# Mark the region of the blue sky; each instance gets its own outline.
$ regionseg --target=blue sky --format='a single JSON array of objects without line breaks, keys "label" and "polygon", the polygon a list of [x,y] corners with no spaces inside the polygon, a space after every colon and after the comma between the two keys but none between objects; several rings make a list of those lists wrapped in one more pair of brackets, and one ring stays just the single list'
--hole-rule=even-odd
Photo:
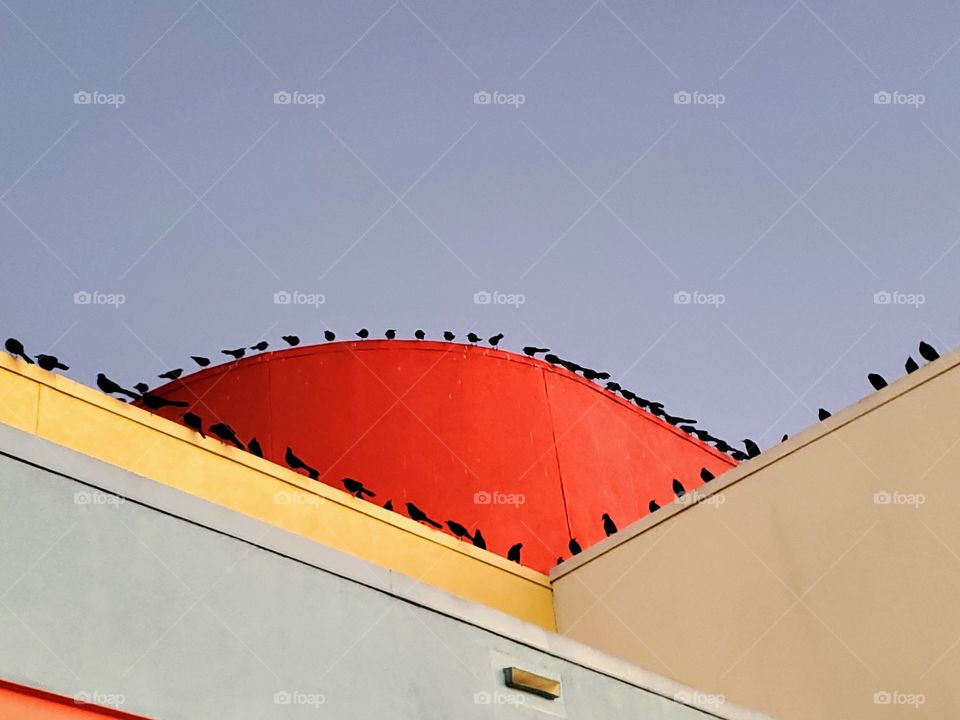
[{"label": "blue sky", "polygon": [[[539,343],[585,365],[610,371],[621,383],[731,440],[751,436],[767,445],[814,422],[818,406],[836,410],[868,393],[868,371],[896,379],[921,338],[946,350],[960,339],[956,281],[960,273],[960,93],[960,9],[953,3],[829,2],[465,2],[261,3],[215,0],[80,5],[20,0],[0,0],[0,234],[5,262],[0,292],[0,333],[20,337],[32,352],[52,351],[71,365],[70,376],[89,384],[100,369],[126,383],[149,380],[170,367],[190,367],[189,357],[294,332],[316,341],[327,327],[346,337],[361,326],[382,329],[503,333],[508,350]],[[515,302],[478,304],[474,296],[484,291]],[[275,295],[286,291],[302,302],[277,304]]]}]

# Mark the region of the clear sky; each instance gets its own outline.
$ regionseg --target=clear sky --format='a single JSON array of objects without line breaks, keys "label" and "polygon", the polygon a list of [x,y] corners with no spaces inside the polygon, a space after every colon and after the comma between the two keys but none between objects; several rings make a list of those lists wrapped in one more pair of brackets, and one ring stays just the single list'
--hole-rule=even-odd
[{"label": "clear sky", "polygon": [[[71,366],[69,376],[91,385],[98,370],[128,384],[192,362],[187,358],[294,332],[313,342],[327,327],[346,337],[363,325],[374,331],[505,333],[507,350],[538,343],[587,366],[610,371],[621,383],[733,441],[750,435],[765,446],[814,422],[817,408],[838,409],[867,394],[870,370],[895,379],[922,338],[945,350],[960,341],[960,201],[960,8],[955,3],[809,0],[703,2],[599,0],[518,2],[391,0],[355,2],[180,0],[147,4],[0,0],[0,240],[3,252],[0,334],[18,336],[32,352],[54,352]],[[482,291],[508,302],[477,304]],[[295,302],[274,302],[285,291]]]}]

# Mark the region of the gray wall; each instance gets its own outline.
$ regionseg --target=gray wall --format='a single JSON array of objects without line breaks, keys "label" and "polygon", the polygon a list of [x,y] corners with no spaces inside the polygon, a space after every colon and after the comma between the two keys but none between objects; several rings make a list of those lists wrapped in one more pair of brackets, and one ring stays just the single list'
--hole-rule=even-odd
[{"label": "gray wall", "polygon": [[[369,578],[350,579],[269,549],[271,536],[284,534],[245,518],[243,539],[79,482],[97,473],[114,489],[119,478],[134,488],[153,483],[31,438],[29,454],[10,448],[21,444],[21,434],[3,427],[0,442],[0,492],[0,677],[69,696],[84,693],[103,704],[156,718],[433,718],[607,718],[636,717],[677,720],[710,717],[698,710],[382,590],[384,572],[348,557],[341,562]],[[500,669],[513,664],[563,678],[563,699],[551,702],[504,688]],[[84,469],[70,478],[12,456],[31,456],[37,464]],[[180,502],[204,504],[185,495]]]}]

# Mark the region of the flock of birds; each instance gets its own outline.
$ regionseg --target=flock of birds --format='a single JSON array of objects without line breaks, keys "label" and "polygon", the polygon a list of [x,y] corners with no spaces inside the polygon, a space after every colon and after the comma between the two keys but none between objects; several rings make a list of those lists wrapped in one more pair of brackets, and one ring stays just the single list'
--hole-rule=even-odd
[{"label": "flock of birds", "polygon": [[[668,414],[662,403],[648,400],[610,380],[610,373],[598,371],[559,357],[548,348],[524,346],[523,353],[533,359],[542,354],[544,362],[561,367],[590,381],[605,383],[603,387],[705,443],[712,443],[717,450],[739,461],[761,455],[760,445],[748,438],[743,439],[744,451],[693,426],[698,421]],[[106,394],[113,396],[121,395],[151,410],[189,407],[187,402],[171,400],[151,392],[147,383],[137,382],[131,391],[99,372],[96,381],[97,387]],[[22,342],[12,337],[5,341],[4,348],[9,354],[29,364],[35,364],[46,371],[69,370],[56,356],[42,353],[30,358]],[[264,458],[262,447],[255,436],[245,444],[227,423],[217,422],[207,426],[206,432],[220,440],[259,457]],[[471,531],[459,521],[447,520],[445,526],[457,539],[469,541],[478,548],[487,549],[487,542],[479,528]],[[283,461],[293,470],[305,472],[310,479],[319,480],[321,473],[287,446]],[[346,491],[362,500],[372,500],[377,494],[358,480],[346,476],[341,481]],[[413,520],[441,530],[445,527],[412,502],[406,502],[407,515]],[[252,345],[220,350],[221,354],[236,360],[244,357],[248,350],[262,352],[271,346],[265,339]],[[189,410],[181,415],[182,423],[205,438],[204,419]],[[941,356],[931,344],[921,341],[918,350],[920,357],[930,363]],[[604,533],[609,537],[619,530],[608,512],[600,516]],[[883,389],[888,383],[879,373],[870,373],[866,378],[875,391]],[[507,560],[520,563],[523,543],[515,543],[507,551]],[[174,368],[158,375],[161,380],[176,381],[184,373],[184,368]],[[678,479],[672,479],[672,489],[677,499],[682,498],[688,491]],[[579,554],[583,548],[572,536],[567,546],[572,556]],[[301,341],[297,335],[283,335],[282,339],[288,347],[298,346]],[[189,356],[201,368],[209,366],[213,360],[205,356]],[[908,374],[915,372],[920,365],[909,355],[904,366]],[[486,339],[491,347],[497,348],[504,337],[503,332]],[[705,484],[716,477],[706,468],[701,468],[700,478]],[[468,342],[475,345],[484,339],[470,331],[466,336]],[[817,415],[822,422],[832,416],[830,412],[820,407]],[[397,330],[388,328],[383,335],[389,341],[397,338]],[[336,341],[336,333],[325,329],[323,338],[328,342]],[[371,336],[365,327],[354,333],[363,341]],[[451,331],[444,331],[443,340],[453,342],[457,336]],[[651,513],[660,509],[660,505],[651,499],[647,507]],[[426,332],[418,329],[413,336],[418,340],[426,340]],[[382,505],[386,510],[395,511],[391,499]],[[557,564],[563,562],[563,556],[557,556]]]}]

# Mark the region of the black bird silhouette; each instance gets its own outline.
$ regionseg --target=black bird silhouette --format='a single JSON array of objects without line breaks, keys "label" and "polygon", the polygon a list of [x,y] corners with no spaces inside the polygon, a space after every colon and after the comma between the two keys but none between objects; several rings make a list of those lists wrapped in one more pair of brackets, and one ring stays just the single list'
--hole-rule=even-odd
[{"label": "black bird silhouette", "polygon": [[396,330],[394,329],[390,329],[386,330],[385,335],[386,339],[390,339],[391,340],[396,338]]},{"label": "black bird silhouette", "polygon": [[34,364],[34,361],[25,353],[25,349],[22,343],[18,340],[12,337],[5,340],[5,348],[8,353],[23,360],[29,364]]},{"label": "black bird silhouette", "polygon": [[446,523],[451,532],[458,538],[464,538],[470,539],[470,535],[467,529],[461,524],[452,520],[448,520]]},{"label": "black bird silhouette", "polygon": [[235,359],[240,359],[245,355],[246,349],[244,348],[239,348],[231,350],[221,350],[221,353],[226,355],[231,356]]},{"label": "black bird silhouette", "polygon": [[425,331],[421,329],[419,329],[415,331],[414,335],[417,340],[424,340],[425,338]]},{"label": "black bird silhouette", "polygon": [[556,564],[558,565],[562,563],[563,563],[563,558],[559,556],[556,559]]},{"label": "black bird silhouette", "polygon": [[334,332],[329,330],[325,330],[324,333],[324,337],[326,341],[334,341],[336,337]]},{"label": "black bird silhouette", "polygon": [[919,352],[922,358],[930,362],[932,362],[940,358],[940,354],[929,344],[923,341],[921,341],[919,345]]},{"label": "black bird silhouette", "polygon": [[147,392],[141,394],[140,399],[147,408],[151,410],[157,410],[166,407],[189,407],[189,402],[169,400],[161,396]]},{"label": "black bird silhouette", "polygon": [[620,384],[611,381],[606,383],[605,388],[613,392],[618,392],[622,389]]},{"label": "black bird silhouette", "polygon": [[384,503],[383,507],[385,510],[392,511],[394,510],[393,506],[392,499]]},{"label": "black bird silhouette", "polygon": [[268,341],[261,341],[250,347],[251,350],[263,351],[266,350],[269,345]]},{"label": "black bird silhouette", "polygon": [[507,555],[507,559],[516,563],[520,564],[520,556],[523,543],[517,543],[509,548]]},{"label": "black bird silhouette", "polygon": [[481,339],[479,336],[472,332],[471,332],[467,334],[467,338],[470,343],[474,343],[474,344],[480,341]]},{"label": "black bird silhouette", "polygon": [[139,382],[134,385],[134,389],[141,393],[145,393],[149,391],[149,386],[145,383]]},{"label": "black bird silhouette", "polygon": [[369,331],[365,328],[362,328],[354,334],[358,337],[362,339],[366,339],[369,335]]},{"label": "black bird silhouette", "polygon": [[784,434],[781,439],[781,442],[785,442],[788,438],[788,434]]},{"label": "black bird silhouette", "polygon": [[345,476],[342,481],[347,490],[358,498],[363,499],[364,495],[371,497],[375,497],[375,493],[364,486],[362,482]]},{"label": "black bird silhouette", "polygon": [[747,457],[752,458],[756,457],[762,453],[759,447],[755,442],[748,438],[743,440],[745,447],[747,451]]},{"label": "black bird silhouette", "polygon": [[823,408],[819,408],[818,413],[818,417],[821,422],[831,417],[831,413]]},{"label": "black bird silhouette", "polygon": [[495,348],[499,345],[500,341],[504,338],[504,334],[502,332],[493,336],[488,339],[489,344]]},{"label": "black bird silhouette", "polygon": [[715,475],[705,468],[701,468],[700,476],[704,483],[707,483],[715,479]]},{"label": "black bird silhouette", "polygon": [[220,422],[210,426],[208,430],[213,435],[225,442],[228,442],[233,444],[241,450],[245,449],[235,432],[228,424]]},{"label": "black bird silhouette", "polygon": [[556,365],[561,363],[561,359],[555,354],[548,353],[544,355],[543,360],[551,364]]},{"label": "black bird silhouette", "polygon": [[205,438],[206,436],[203,431],[203,421],[199,416],[190,412],[182,414],[182,417],[186,426],[198,433]]},{"label": "black bird silhouette", "polygon": [[676,496],[679,498],[683,497],[686,493],[685,489],[681,482],[677,479],[673,479],[672,484],[672,489]]},{"label": "black bird silhouette", "polygon": [[256,437],[254,437],[247,443],[247,450],[251,453],[258,457],[264,458],[262,447]]},{"label": "black bird silhouette", "polygon": [[52,371],[56,369],[65,370],[63,371],[69,370],[69,367],[59,361],[56,356],[44,354],[38,354],[36,357],[38,366],[43,369],[48,371]]},{"label": "black bird silhouette", "polygon": [[606,536],[610,536],[616,533],[618,530],[617,526],[608,513],[602,514],[603,526]]},{"label": "black bird silhouette", "polygon": [[888,385],[887,381],[879,374],[875,373],[869,373],[868,376],[868,380],[872,386],[876,390],[880,390],[884,388]]},{"label": "black bird silhouette", "polygon": [[565,368],[567,370],[575,374],[579,371],[585,369],[575,362],[558,358],[558,364]]},{"label": "black bird silhouette", "polygon": [[611,376],[609,372],[604,371],[600,372],[595,372],[595,379],[604,381],[609,380]]},{"label": "black bird silhouette", "polygon": [[915,372],[919,367],[918,363],[911,357],[913,356],[909,356],[905,364],[905,369],[908,374]]},{"label": "black bird silhouette", "polygon": [[692,425],[688,425],[684,424],[685,425],[678,425],[678,428],[686,433],[690,434],[694,434],[698,431]]},{"label": "black bird silhouette", "polygon": [[730,456],[740,462],[742,462],[750,458],[751,456],[737,449],[733,449],[730,453]]},{"label": "black bird silhouette", "polygon": [[475,546],[482,549],[486,549],[487,547],[485,539],[481,533],[480,529],[477,529],[472,537],[472,541]]},{"label": "black bird silhouette", "polygon": [[319,475],[318,471],[308,465],[297,456],[294,453],[291,448],[287,447],[285,455],[285,461],[290,468],[306,470],[310,478],[315,480],[318,479]]},{"label": "black bird silhouette", "polygon": [[442,529],[442,525],[428,517],[427,514],[411,502],[407,502],[406,505],[408,513],[410,518],[418,522],[424,522],[438,529]]},{"label": "black bird silhouette", "polygon": [[192,360],[194,360],[199,366],[204,367],[209,366],[211,362],[210,359],[202,356],[190,356]]},{"label": "black bird silhouette", "polygon": [[575,538],[571,538],[568,544],[568,548],[572,555],[576,555],[580,553],[582,549],[580,545]]},{"label": "black bird silhouette", "polygon": [[285,335],[281,338],[290,346],[295,346],[299,345],[300,341],[299,337],[295,335]]},{"label": "black bird silhouette", "polygon": [[685,424],[695,424],[698,420],[675,416],[665,413],[664,412],[663,419],[669,423],[674,425]]},{"label": "black bird silhouette", "polygon": [[443,336],[444,340],[448,341],[453,341],[456,337],[454,333],[450,331],[444,331]]},{"label": "black bird silhouette", "polygon": [[725,453],[729,452],[734,449],[734,448],[724,441],[720,439],[715,439],[715,447],[721,452]]},{"label": "black bird silhouette", "polygon": [[635,400],[637,398],[636,394],[628,389],[620,389],[620,393],[623,398],[629,401]]},{"label": "black bird silhouette", "polygon": [[115,382],[106,377],[103,373],[98,373],[96,382],[99,389],[105,393],[110,394],[122,394],[134,399],[138,399],[139,396],[133,392],[124,388]]},{"label": "black bird silhouette", "polygon": [[649,503],[648,508],[650,513],[652,513],[660,509],[660,506],[653,500],[652,499]]},{"label": "black bird silhouette", "polygon": [[158,375],[159,378],[165,379],[174,380],[180,377],[183,373],[183,369],[177,368]]},{"label": "black bird silhouette", "polygon": [[523,346],[523,351],[527,356],[534,357],[539,353],[546,353],[551,350],[548,348],[540,348],[533,346]]}]

